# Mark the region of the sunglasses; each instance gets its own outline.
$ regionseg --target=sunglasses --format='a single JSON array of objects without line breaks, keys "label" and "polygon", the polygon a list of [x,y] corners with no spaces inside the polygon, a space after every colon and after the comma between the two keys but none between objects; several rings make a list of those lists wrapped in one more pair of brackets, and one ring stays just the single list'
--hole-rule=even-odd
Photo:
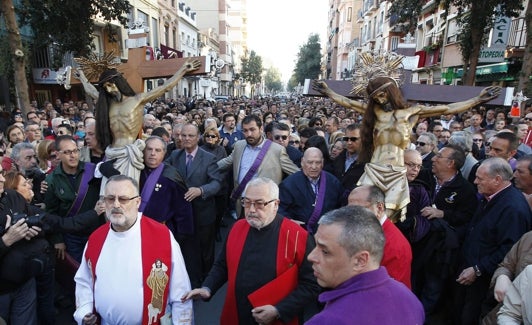
[{"label": "sunglasses", "polygon": [[277,135],[273,137],[275,138],[273,139],[278,140],[282,139],[284,141],[288,139],[288,136],[286,135]]},{"label": "sunglasses", "polygon": [[532,118],[524,118],[525,121],[532,121]]},{"label": "sunglasses", "polygon": [[484,140],[480,139],[473,139],[474,142],[481,142]]},{"label": "sunglasses", "polygon": [[425,142],[421,142],[417,141],[415,142],[416,146],[418,146],[422,147],[426,145],[426,143]]},{"label": "sunglasses", "polygon": [[290,146],[291,145],[298,144],[299,146],[300,142],[301,141],[289,141]]},{"label": "sunglasses", "polygon": [[344,136],[343,138],[342,136],[342,141],[349,142],[347,141],[355,142],[359,140],[359,137],[350,137]]},{"label": "sunglasses", "polygon": [[203,137],[208,138],[210,138],[213,139],[218,137],[215,135],[206,135]]}]

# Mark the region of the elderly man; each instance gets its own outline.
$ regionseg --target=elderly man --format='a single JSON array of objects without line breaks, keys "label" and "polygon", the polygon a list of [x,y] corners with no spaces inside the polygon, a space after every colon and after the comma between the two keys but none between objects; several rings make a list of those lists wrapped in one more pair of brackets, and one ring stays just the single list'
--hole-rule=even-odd
[{"label": "elderly man", "polygon": [[96,120],[93,118],[86,118],[84,122],[85,130],[86,134],[85,138],[86,146],[81,149],[80,156],[80,160],[82,161],[95,163],[96,164],[102,161],[104,157],[104,151],[101,147],[96,137]]},{"label": "elderly man", "polygon": [[466,156],[463,166],[460,169],[461,174],[465,179],[469,179],[470,174],[472,169],[474,165],[478,163],[478,160],[474,157],[472,153],[473,137],[469,132],[463,131],[455,131],[448,140],[448,143],[459,146],[464,152]]},{"label": "elderly man", "polygon": [[446,294],[445,285],[450,276],[449,267],[456,258],[459,243],[463,241],[467,227],[477,207],[476,188],[461,175],[460,170],[465,160],[465,153],[460,147],[453,145],[446,145],[433,158],[432,170],[433,176],[430,189],[432,205],[423,207],[420,211],[422,216],[429,220],[431,224],[430,230],[422,242],[416,246],[413,268],[415,269],[414,286],[414,291],[422,301],[428,319],[441,304],[438,304],[441,296]]},{"label": "elderly man", "polygon": [[185,181],[187,189],[183,196],[185,200],[192,203],[192,209],[194,217],[194,235],[183,243],[182,248],[192,285],[198,286],[211,268],[214,261],[214,254],[216,231],[216,213],[215,196],[221,188],[221,175],[218,171],[216,163],[217,158],[212,154],[198,147],[199,137],[199,128],[192,124],[185,124],[182,129],[181,137],[184,149],[173,151],[166,162],[176,168],[178,172]]},{"label": "elderly man", "polygon": [[164,226],[142,215],[138,209],[142,201],[136,181],[124,175],[118,175],[110,178],[105,187],[104,198],[107,218],[111,221],[97,229],[90,237],[85,249],[83,259],[75,277],[77,308],[73,316],[79,324],[96,324],[99,316],[102,324],[158,324],[162,317],[171,317],[172,324],[193,324],[193,308],[191,302],[181,302],[180,297],[190,290],[190,284],[180,250],[170,231]]},{"label": "elderly man", "polygon": [[38,167],[37,158],[34,146],[29,143],[23,142],[15,145],[12,149],[10,158],[11,158],[14,168],[23,174],[26,178],[31,179],[33,185],[32,189],[35,195],[33,199],[32,203],[43,203],[43,197],[40,190],[42,181],[46,178],[46,174],[42,173]]},{"label": "elderly man", "polygon": [[469,226],[469,230],[464,242],[456,280],[455,295],[453,312],[456,324],[473,324],[478,322],[481,311],[481,305],[486,296],[491,278],[497,266],[516,241],[531,228],[532,221],[530,209],[524,197],[511,183],[512,169],[506,160],[497,157],[487,159],[481,164],[476,173],[475,183],[483,198]]},{"label": "elderly man", "polygon": [[164,224],[169,228],[181,247],[184,247],[184,238],[194,234],[194,224],[192,208],[192,203],[185,200],[184,195],[187,191],[185,182],[175,167],[163,163],[166,151],[166,143],[162,138],[155,136],[151,136],[145,140],[144,159],[145,168],[141,171],[140,182],[141,195],[142,199],[139,211],[144,213],[144,215]]},{"label": "elderly man", "polygon": [[302,170],[291,175],[284,180],[279,186],[280,192],[280,199],[279,214],[292,219],[304,225],[309,232],[315,233],[319,217],[328,211],[338,208],[340,204],[341,197],[343,190],[339,180],[333,175],[323,170],[323,153],[317,148],[308,148],[305,152],[301,162]]},{"label": "elderly man", "polygon": [[423,324],[424,318],[422,306],[415,296],[403,285],[390,278],[385,268],[380,265],[385,239],[379,223],[370,211],[360,207],[351,206],[328,212],[320,219],[316,239],[316,247],[307,258],[312,262],[314,271],[320,286],[331,289],[319,295],[319,301],[325,304],[324,310],[309,320],[306,324],[310,325],[333,324],[358,324],[393,325],[402,324],[406,325]]},{"label": "elderly man", "polygon": [[277,214],[279,204],[278,193],[278,186],[270,179],[258,177],[248,182],[241,201],[245,211],[245,218],[235,223],[211,271],[204,282],[202,287],[194,289],[183,297],[185,301],[191,298],[199,298],[208,299],[227,282],[227,294],[220,322],[221,325],[244,324],[269,324],[278,319],[285,323],[295,324],[304,307],[315,300],[320,290],[306,256],[314,247],[313,239],[306,231],[295,223]]},{"label": "elderly man", "polygon": [[385,267],[392,278],[403,283],[409,288],[411,288],[411,274],[412,252],[410,244],[398,228],[390,221],[386,215],[385,203],[384,202],[385,198],[384,194],[378,187],[371,185],[364,185],[353,189],[349,196],[348,201],[349,206],[361,206],[367,208],[373,212],[380,223],[382,227],[386,241],[382,258],[381,265]]}]

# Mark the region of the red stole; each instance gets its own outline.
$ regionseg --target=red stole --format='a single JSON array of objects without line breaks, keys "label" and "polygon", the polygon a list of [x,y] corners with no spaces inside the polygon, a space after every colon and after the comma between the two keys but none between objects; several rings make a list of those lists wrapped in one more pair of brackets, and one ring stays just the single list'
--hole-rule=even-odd
[{"label": "red stole", "polygon": [[[234,224],[229,234],[226,246],[226,252],[228,279],[227,293],[221,317],[220,324],[225,325],[235,325],[239,323],[236,303],[235,290],[236,277],[240,259],[250,227],[248,223],[245,219],[241,219]],[[284,217],[281,223],[278,241],[276,264],[276,273],[278,277],[285,272],[291,267],[300,266],[304,260],[305,256],[307,238],[308,234],[304,229],[294,222]],[[295,318],[287,324],[297,325],[299,319]],[[298,283],[286,284],[291,285],[295,288]],[[282,324],[279,320],[272,324]],[[274,305],[273,300],[270,304]]]},{"label": "red stole", "polygon": [[[167,268],[166,275],[170,278],[171,272],[172,254],[170,234],[169,230],[163,225],[155,221],[148,217],[143,216],[140,223],[142,264],[143,273],[144,297],[143,317],[142,324],[149,324],[148,306],[151,302],[152,298],[152,290],[148,285],[148,278],[157,260],[160,260]],[[85,256],[88,265],[91,270],[93,281],[93,290],[97,278],[96,273],[96,265],[106,238],[110,230],[110,224],[106,223],[93,232],[88,240]],[[164,291],[162,308],[157,315],[150,315],[157,318],[154,322],[152,318],[151,324],[159,324],[160,317],[164,316],[168,297],[170,280],[168,280],[165,287]]]}]

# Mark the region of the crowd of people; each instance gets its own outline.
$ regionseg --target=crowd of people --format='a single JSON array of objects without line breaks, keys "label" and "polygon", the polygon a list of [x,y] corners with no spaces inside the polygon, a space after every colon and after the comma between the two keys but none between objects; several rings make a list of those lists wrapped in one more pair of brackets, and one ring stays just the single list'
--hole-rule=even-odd
[{"label": "crowd of people", "polygon": [[[462,113],[437,115],[424,113],[409,131],[404,158],[409,200],[404,218],[390,220],[384,192],[376,185],[358,184],[371,161],[364,157],[364,111],[343,107],[326,97],[294,97],[290,99],[263,98],[218,100],[157,99],[137,109],[143,110],[140,177],[125,177],[116,167],[116,158],[109,158],[97,136],[98,121],[93,106],[85,102],[32,103],[24,118],[17,108],[1,121],[0,230],[0,316],[9,324],[55,324],[56,285],[77,297],[75,319],[80,324],[95,324],[99,318],[110,324],[147,324],[167,318],[175,324],[193,323],[192,298],[208,299],[227,282],[227,293],[221,319],[222,324],[263,324],[307,322],[311,324],[350,324],[354,318],[365,324],[479,324],[495,324],[503,320],[531,321],[529,273],[532,220],[532,107],[528,107],[522,119],[510,118],[506,109],[476,106]],[[219,255],[215,255],[215,243],[221,240],[221,227],[233,225]]]}]

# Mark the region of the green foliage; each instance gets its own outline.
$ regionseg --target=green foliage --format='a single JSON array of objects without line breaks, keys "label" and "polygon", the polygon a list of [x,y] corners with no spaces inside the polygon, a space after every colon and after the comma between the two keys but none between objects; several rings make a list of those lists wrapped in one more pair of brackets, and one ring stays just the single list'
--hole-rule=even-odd
[{"label": "green foliage", "polygon": [[241,76],[245,82],[248,82],[253,85],[261,82],[262,78],[262,73],[263,69],[262,64],[262,58],[256,54],[256,52],[252,50],[249,55],[241,58],[241,63],[242,67]]},{"label": "green foliage", "polygon": [[63,53],[72,52],[77,56],[81,56],[90,51],[92,46],[94,17],[98,16],[108,23],[113,20],[117,20],[125,27],[127,23],[126,15],[129,11],[131,6],[128,0],[81,0],[75,1],[53,0],[42,0],[38,1],[22,0],[16,9],[19,19],[19,27],[29,26],[34,33],[34,48],[41,48],[53,44],[54,62],[59,66]]},{"label": "green foliage", "polygon": [[287,89],[290,92],[294,90],[297,85],[298,87],[298,82],[295,75],[296,74],[292,75],[288,82]]},{"label": "green foliage", "polygon": [[271,68],[267,70],[264,78],[265,84],[266,87],[269,92],[274,93],[281,91],[283,89],[283,85],[281,79],[281,75],[278,69],[271,67],[273,68]]},{"label": "green foliage", "polygon": [[[300,45],[299,54],[298,52],[296,66],[292,78],[295,78],[295,83],[295,87],[299,83],[303,84],[305,79],[317,79],[321,72],[321,46],[319,36],[318,34],[311,34],[308,39],[307,43],[301,46]],[[294,85],[289,83],[293,87]]]},{"label": "green foliage", "polygon": [[[475,67],[477,62],[481,47],[486,43],[489,30],[493,27],[495,21],[494,18],[498,16],[517,17],[522,8],[522,1],[510,0],[436,0],[432,10],[436,10],[441,3],[445,8],[456,7],[458,11],[457,22],[461,30],[458,36],[458,40],[463,61],[466,67],[470,64]],[[420,15],[422,7],[425,2],[416,0],[394,0],[391,7],[389,16],[395,18],[398,22],[407,24],[407,30],[413,31]]]}]

